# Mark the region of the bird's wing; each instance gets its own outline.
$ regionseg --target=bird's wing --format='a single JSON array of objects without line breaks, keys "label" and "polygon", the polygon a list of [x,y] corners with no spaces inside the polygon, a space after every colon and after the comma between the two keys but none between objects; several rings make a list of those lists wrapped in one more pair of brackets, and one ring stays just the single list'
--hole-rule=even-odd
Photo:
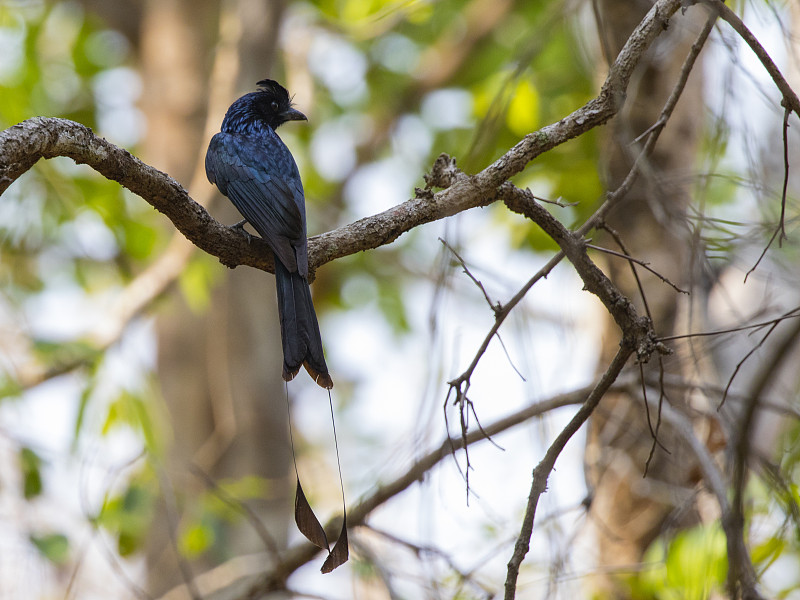
[{"label": "bird's wing", "polygon": [[270,245],[277,256],[290,272],[299,271],[307,277],[307,264],[299,264],[297,259],[308,262],[295,254],[295,247],[305,247],[306,238],[304,214],[304,198],[302,186],[296,166],[288,150],[282,143],[274,145],[235,134],[219,133],[213,137],[206,156],[206,169],[209,180],[217,185],[221,192],[229,198],[244,217]]}]

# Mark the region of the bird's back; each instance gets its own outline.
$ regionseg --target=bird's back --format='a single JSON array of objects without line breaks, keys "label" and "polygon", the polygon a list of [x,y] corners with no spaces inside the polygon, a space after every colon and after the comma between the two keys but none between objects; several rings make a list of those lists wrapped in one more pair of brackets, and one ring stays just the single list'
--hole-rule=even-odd
[{"label": "bird's back", "polygon": [[304,194],[299,172],[291,153],[276,133],[266,126],[245,128],[241,131],[222,131],[212,138],[205,160],[206,176],[229,198],[243,216],[270,245],[284,265],[291,271],[298,271],[307,277],[306,236]]}]

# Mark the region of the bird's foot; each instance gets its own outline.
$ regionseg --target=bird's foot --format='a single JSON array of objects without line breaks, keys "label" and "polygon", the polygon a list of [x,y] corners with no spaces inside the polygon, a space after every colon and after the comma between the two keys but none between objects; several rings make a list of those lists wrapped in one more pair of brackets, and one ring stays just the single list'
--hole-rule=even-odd
[{"label": "bird's foot", "polygon": [[231,226],[229,228],[241,231],[245,236],[249,244],[251,243],[253,236],[249,232],[244,229],[244,225],[248,222],[244,219]]}]

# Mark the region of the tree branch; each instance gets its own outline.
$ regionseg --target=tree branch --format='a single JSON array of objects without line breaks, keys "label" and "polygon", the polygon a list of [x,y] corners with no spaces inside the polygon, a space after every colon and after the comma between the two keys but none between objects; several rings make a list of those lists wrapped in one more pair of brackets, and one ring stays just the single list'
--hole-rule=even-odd
[{"label": "tree branch", "polygon": [[544,457],[534,470],[528,501],[520,533],[517,539],[513,553],[507,567],[507,578],[505,584],[505,600],[514,600],[516,593],[516,585],[520,566],[529,549],[538,499],[546,490],[548,478],[554,467],[557,459],[569,440],[587,420],[605,394],[611,387],[619,376],[630,355],[634,352],[635,347],[624,337],[619,350],[609,366],[581,407],[547,450]]},{"label": "tree branch", "polygon": [[192,199],[181,185],[170,176],[148,165],[128,152],[95,135],[90,128],[75,122],[58,118],[36,117],[22,122],[0,133],[0,194],[41,158],[47,159],[62,155],[71,158],[78,164],[86,164],[108,179],[115,181],[144,199],[156,209],[167,216],[184,236],[201,249],[218,257],[223,264],[230,267],[245,264],[266,270],[272,269],[272,255],[265,242],[255,238],[250,245],[245,235],[216,222],[203,207]]},{"label": "tree branch", "polygon": [[728,7],[720,0],[704,0],[704,3],[714,11],[733,28],[748,45],[762,64],[781,93],[782,97],[781,105],[800,116],[800,100],[777,66],[755,36],[747,27],[735,12]]},{"label": "tree branch", "polygon": [[[414,227],[460,213],[467,209],[490,204],[497,199],[496,190],[506,180],[524,169],[527,164],[541,154],[608,121],[621,107],[632,72],[642,55],[658,34],[666,28],[669,17],[680,7],[680,0],[659,0],[631,36],[614,63],[598,96],[563,119],[527,136],[486,169],[434,194],[429,189],[393,208],[308,240],[310,271],[334,259],[390,243]],[[22,122],[0,133],[0,194],[40,159],[66,155],[78,163],[88,165],[107,178],[116,181],[144,199],[169,218],[180,232],[201,249],[215,256],[227,267],[246,265],[273,273],[272,253],[263,241],[255,239],[250,244],[245,236],[215,221],[206,210],[192,199],[178,182],[93,133],[88,127],[64,119],[37,117]]]}]

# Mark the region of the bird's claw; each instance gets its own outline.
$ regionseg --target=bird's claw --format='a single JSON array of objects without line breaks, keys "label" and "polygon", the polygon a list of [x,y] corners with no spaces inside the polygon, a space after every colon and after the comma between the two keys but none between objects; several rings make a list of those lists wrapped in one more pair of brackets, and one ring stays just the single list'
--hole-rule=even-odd
[{"label": "bird's claw", "polygon": [[246,218],[242,220],[233,225],[230,226],[231,229],[235,229],[241,231],[245,236],[247,240],[248,244],[250,244],[252,240],[253,236],[249,232],[244,229],[244,226],[247,222]]}]

